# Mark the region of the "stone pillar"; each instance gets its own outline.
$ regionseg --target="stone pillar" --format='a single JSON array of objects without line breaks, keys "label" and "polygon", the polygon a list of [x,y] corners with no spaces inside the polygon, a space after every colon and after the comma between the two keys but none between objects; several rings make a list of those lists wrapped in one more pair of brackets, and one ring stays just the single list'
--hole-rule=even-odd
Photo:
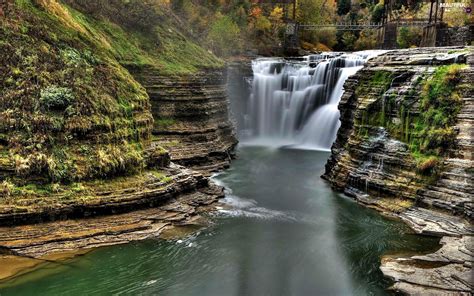
[{"label": "stone pillar", "polygon": [[398,47],[397,40],[397,33],[398,27],[397,23],[393,22],[389,22],[384,25],[383,34],[383,49],[394,49]]},{"label": "stone pillar", "polygon": [[423,28],[423,32],[422,39],[420,43],[420,47],[434,47],[436,43],[436,25],[435,27],[434,23]]}]

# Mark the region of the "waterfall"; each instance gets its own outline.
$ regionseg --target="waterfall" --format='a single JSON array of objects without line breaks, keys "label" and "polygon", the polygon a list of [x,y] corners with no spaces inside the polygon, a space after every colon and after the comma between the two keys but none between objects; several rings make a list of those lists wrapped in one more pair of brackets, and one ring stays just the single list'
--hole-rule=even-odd
[{"label": "waterfall", "polygon": [[337,130],[340,126],[338,104],[343,93],[343,86],[346,79],[362,68],[366,60],[378,54],[378,51],[364,51],[351,54],[329,53],[307,56],[300,60],[289,60],[278,58],[262,58],[253,61],[252,66],[254,76],[245,121],[245,129],[242,143],[256,145],[289,146],[306,149],[329,150],[336,137]]}]

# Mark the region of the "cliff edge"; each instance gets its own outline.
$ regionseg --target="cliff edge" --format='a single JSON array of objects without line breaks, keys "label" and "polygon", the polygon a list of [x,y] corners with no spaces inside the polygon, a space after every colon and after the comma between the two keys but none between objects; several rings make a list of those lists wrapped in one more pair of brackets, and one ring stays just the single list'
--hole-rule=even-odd
[{"label": "cliff edge", "polygon": [[442,237],[442,248],[434,254],[406,258],[390,257],[383,258],[381,268],[384,274],[394,280],[393,290],[410,294],[423,293],[441,294],[451,292],[468,294],[472,292],[473,233],[473,139],[474,101],[473,72],[474,56],[472,47],[426,48],[390,51],[370,60],[364,68],[346,81],[344,94],[339,105],[341,125],[323,176],[336,189],[366,205],[401,218],[417,233]]}]

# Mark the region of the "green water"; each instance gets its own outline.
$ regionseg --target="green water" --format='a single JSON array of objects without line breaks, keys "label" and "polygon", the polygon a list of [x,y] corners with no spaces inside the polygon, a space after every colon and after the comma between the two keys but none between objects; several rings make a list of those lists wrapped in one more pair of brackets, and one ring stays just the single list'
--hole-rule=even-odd
[{"label": "green water", "polygon": [[230,295],[384,295],[388,283],[379,270],[380,256],[386,253],[434,250],[438,240],[411,234],[408,228],[402,223],[386,219],[374,211],[367,209],[332,191],[326,182],[319,178],[329,153],[323,152],[247,147],[239,149],[238,157],[230,169],[215,178],[232,190],[224,202],[234,205],[235,210],[223,211],[214,219],[215,225],[181,241],[166,241],[155,239],[123,245],[101,248],[60,265],[51,264],[0,286],[0,295]]}]

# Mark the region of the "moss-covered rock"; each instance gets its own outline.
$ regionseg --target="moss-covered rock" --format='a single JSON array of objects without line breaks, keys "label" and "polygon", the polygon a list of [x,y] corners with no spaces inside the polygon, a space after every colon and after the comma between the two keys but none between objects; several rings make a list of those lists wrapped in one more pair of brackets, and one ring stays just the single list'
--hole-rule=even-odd
[{"label": "moss-covered rock", "polygon": [[472,173],[467,170],[472,164],[472,110],[472,48],[463,49],[462,53],[454,52],[449,48],[397,50],[389,52],[369,61],[367,66],[346,81],[344,94],[340,104],[342,124],[324,175],[335,187],[368,204],[376,204],[381,208],[391,211],[386,205],[389,199],[406,200],[418,206],[430,207],[473,219],[472,202],[470,197]]},{"label": "moss-covered rock", "polygon": [[[86,180],[136,174],[146,168],[169,163],[161,147],[151,144],[151,132],[154,126],[150,102],[147,92],[133,77],[126,68],[150,67],[163,74],[188,75],[203,68],[223,67],[222,61],[196,44],[166,6],[156,1],[145,2],[141,1],[18,0],[8,6],[8,18],[0,18],[0,147],[0,178],[20,187],[31,183],[40,184],[80,182]],[[170,121],[159,119],[156,126],[169,125]]]},{"label": "moss-covered rock", "polygon": [[146,92],[108,51],[102,49],[80,22],[76,21],[77,14],[59,2],[53,1],[25,1],[16,1],[7,19],[2,19],[0,51],[0,73],[0,132],[5,135],[2,139],[2,149],[9,151],[3,155],[14,168],[8,176],[24,183],[31,179],[41,182],[68,182],[134,172],[145,166],[143,152],[149,140],[153,121]]}]

